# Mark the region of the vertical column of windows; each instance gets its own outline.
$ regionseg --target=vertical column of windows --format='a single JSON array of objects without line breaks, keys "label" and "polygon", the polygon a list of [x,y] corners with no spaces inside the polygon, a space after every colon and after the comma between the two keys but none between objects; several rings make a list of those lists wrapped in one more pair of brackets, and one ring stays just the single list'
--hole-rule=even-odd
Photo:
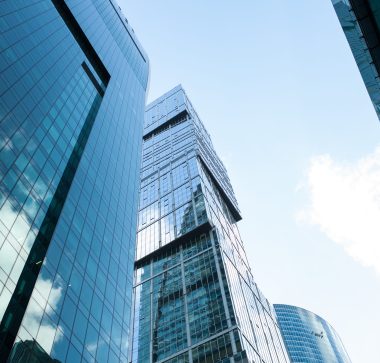
[{"label": "vertical column of windows", "polygon": [[160,275],[153,279],[153,345],[153,362],[163,359],[181,350],[187,346],[185,313],[184,308],[184,301],[182,285],[182,276],[180,266],[165,271]]},{"label": "vertical column of windows", "polygon": [[134,294],[135,298],[134,307],[134,315],[133,330],[138,333],[133,335],[133,340],[132,345],[133,349],[132,354],[132,363],[143,363],[151,360],[150,346],[151,348],[151,327],[152,323],[151,318],[152,314],[151,307],[151,280],[135,287]]},{"label": "vertical column of windows", "polygon": [[208,251],[195,257],[184,264],[185,270],[185,277],[187,293],[187,299],[189,315],[191,340],[192,344],[196,343],[228,328],[227,318],[224,309],[220,283],[217,272],[212,249]]}]

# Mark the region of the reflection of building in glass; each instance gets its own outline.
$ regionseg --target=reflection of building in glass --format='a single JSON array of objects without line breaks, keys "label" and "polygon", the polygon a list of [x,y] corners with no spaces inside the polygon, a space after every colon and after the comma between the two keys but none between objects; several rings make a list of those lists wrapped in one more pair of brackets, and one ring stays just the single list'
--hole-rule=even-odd
[{"label": "reflection of building in glass", "polygon": [[334,7],[351,49],[369,94],[378,116],[380,119],[380,80],[379,76],[380,72],[380,0],[332,0]]},{"label": "reflection of building in glass", "polygon": [[182,88],[178,86],[152,103],[147,108],[144,128],[140,202],[135,270],[134,305],[131,362],[158,362],[265,362],[277,363],[288,362],[287,354],[271,306],[261,293],[253,279],[236,223],[241,217],[226,170],[214,150],[210,137]]},{"label": "reflection of building in glass", "polygon": [[292,362],[313,363],[352,363],[336,331],[323,319],[317,315],[307,310],[295,306],[276,304],[274,306],[279,324],[290,358]]},{"label": "reflection of building in glass", "polygon": [[148,71],[147,59],[133,32],[113,0],[47,0],[43,1],[1,1],[0,103],[0,361],[6,361],[14,346],[11,362],[17,361],[21,347],[25,348],[34,342],[36,349],[62,362],[99,361],[126,361],[133,272],[140,151]]},{"label": "reflection of building in glass", "polygon": [[20,341],[15,344],[12,353],[11,358],[11,362],[18,363],[61,363],[59,360],[53,359],[49,356],[37,342],[29,340],[24,342]]}]

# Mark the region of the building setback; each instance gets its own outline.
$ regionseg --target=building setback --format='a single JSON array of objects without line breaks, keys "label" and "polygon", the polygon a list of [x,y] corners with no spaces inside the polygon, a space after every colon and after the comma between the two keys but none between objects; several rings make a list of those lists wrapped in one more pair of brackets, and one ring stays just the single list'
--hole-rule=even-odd
[{"label": "building setback", "polygon": [[208,362],[248,362],[285,363],[289,361],[271,306],[254,281],[237,225],[241,218],[236,199],[225,168],[214,150],[210,137],[181,86],[178,86],[147,106],[143,140],[143,153],[135,271],[134,302],[131,362],[199,363]]},{"label": "building setback", "polygon": [[370,97],[378,117],[380,120],[380,80],[379,76],[380,72],[380,0],[332,0],[333,5],[353,54]]},{"label": "building setback", "polygon": [[140,156],[145,100],[148,77],[148,60],[126,20],[113,0],[59,0],[31,1],[13,0],[0,2],[0,288],[0,362],[7,362],[107,362],[127,361],[137,211]]},{"label": "building setback", "polygon": [[319,316],[309,311],[299,307],[289,305],[275,304],[274,307],[282,334],[288,351],[291,362],[295,363],[299,362],[306,363],[352,363],[338,334],[329,323]]}]

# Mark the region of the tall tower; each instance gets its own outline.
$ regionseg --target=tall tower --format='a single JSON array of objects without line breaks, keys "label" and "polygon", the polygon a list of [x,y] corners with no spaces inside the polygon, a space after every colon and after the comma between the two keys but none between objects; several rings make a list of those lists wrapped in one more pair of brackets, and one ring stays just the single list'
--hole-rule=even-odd
[{"label": "tall tower", "polygon": [[380,0],[332,0],[333,5],[353,54],[370,97],[378,117],[380,119],[380,20]]},{"label": "tall tower", "polygon": [[291,362],[314,363],[352,363],[338,334],[332,326],[325,320],[312,312],[299,307],[281,304],[275,304],[274,307],[284,341],[288,351]]},{"label": "tall tower", "polygon": [[148,106],[146,112],[143,141],[143,153],[135,271],[133,325],[131,363],[163,362],[167,363],[246,362],[285,363],[289,361],[274,315],[272,307],[260,291],[254,281],[237,225],[241,218],[236,199],[225,168],[215,152],[209,135],[181,86],[177,86]]},{"label": "tall tower", "polygon": [[126,361],[132,286],[142,131],[148,74],[148,60],[131,28],[113,0],[57,0],[31,1],[13,0],[0,3],[0,286],[0,362],[105,362]]}]

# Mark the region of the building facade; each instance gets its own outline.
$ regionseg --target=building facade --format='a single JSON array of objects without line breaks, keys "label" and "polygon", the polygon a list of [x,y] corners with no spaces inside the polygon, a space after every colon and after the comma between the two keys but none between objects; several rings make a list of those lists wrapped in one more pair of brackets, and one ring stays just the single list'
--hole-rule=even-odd
[{"label": "building facade", "polygon": [[0,362],[110,362],[127,361],[136,225],[141,140],[149,66],[147,58],[128,23],[113,0],[57,0],[31,1],[13,0],[0,3],[0,300]]},{"label": "building facade", "polygon": [[151,362],[182,363],[226,362],[285,363],[289,361],[271,306],[256,285],[251,272],[237,225],[241,218],[236,199],[225,168],[215,152],[209,135],[181,86],[178,86],[147,106],[143,140],[143,153],[135,271],[132,347],[130,359],[132,363],[147,363]]},{"label": "building facade", "polygon": [[299,307],[280,304],[275,304],[274,307],[282,334],[292,363],[352,363],[339,336],[332,326],[321,317],[309,311]]},{"label": "building facade", "polygon": [[332,0],[337,15],[349,44],[374,107],[380,120],[380,80],[379,76],[380,72],[380,0]]}]

